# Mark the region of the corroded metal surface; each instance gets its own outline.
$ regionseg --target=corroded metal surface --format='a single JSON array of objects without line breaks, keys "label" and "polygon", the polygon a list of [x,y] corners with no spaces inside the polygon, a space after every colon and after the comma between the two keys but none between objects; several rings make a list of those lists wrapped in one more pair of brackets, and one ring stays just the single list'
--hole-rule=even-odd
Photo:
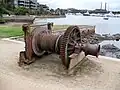
[{"label": "corroded metal surface", "polygon": [[66,31],[64,34],[63,39],[61,43],[60,54],[63,64],[68,68],[69,68],[70,60],[69,56],[73,53],[74,53],[75,47],[75,46],[81,42],[80,32],[78,27],[76,26],[70,26]]},{"label": "corroded metal surface", "polygon": [[[99,45],[95,45],[87,44],[82,43],[82,37],[85,36],[89,36],[94,34],[95,32],[95,30],[88,30],[90,29],[85,30],[76,26],[72,26],[68,27],[66,31],[64,33],[60,34],[53,34],[51,30],[52,30],[52,28],[53,24],[48,23],[47,26],[48,27],[43,26],[37,27],[39,26],[35,27],[31,32],[30,27],[30,25],[23,25],[24,36],[25,42],[25,52],[20,52],[20,58],[19,63],[21,64],[20,62],[28,64],[34,62],[33,58],[36,56],[41,56],[48,52],[59,54],[61,59],[62,59],[63,64],[68,70],[71,60],[72,53],[73,54],[77,55],[83,51],[85,54],[86,55],[92,55],[97,57],[98,55],[99,49],[100,51],[100,47]],[[27,62],[29,63],[26,63]]]},{"label": "corroded metal surface", "polygon": [[88,44],[83,44],[82,47],[83,52],[84,50],[86,57],[88,55],[92,55],[98,57],[98,56],[100,49],[100,45],[94,44],[95,45],[91,44],[90,44],[86,43]]}]

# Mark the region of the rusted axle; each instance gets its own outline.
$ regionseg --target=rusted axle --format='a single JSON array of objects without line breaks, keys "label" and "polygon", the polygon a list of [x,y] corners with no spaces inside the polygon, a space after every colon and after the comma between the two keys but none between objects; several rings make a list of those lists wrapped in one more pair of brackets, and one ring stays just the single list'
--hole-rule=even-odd
[{"label": "rusted axle", "polygon": [[[19,64],[20,66],[22,61],[22,63],[26,63],[28,64],[32,62],[33,62],[33,58],[36,54],[36,56],[41,56],[46,52],[56,53],[60,55],[60,57],[62,60],[63,64],[67,69],[69,68],[70,60],[71,60],[69,56],[73,54],[74,53],[78,54],[82,52],[82,51],[85,52],[85,55],[93,55],[97,57],[100,49],[100,47],[99,45],[83,44],[81,42],[81,32],[78,26],[72,26],[68,27],[64,34],[60,35],[53,35],[50,31],[49,33],[49,29],[46,29],[43,27],[36,28],[30,32],[30,26],[28,25],[23,25],[23,29],[25,36],[24,35],[25,43],[25,51],[23,55],[24,55],[25,59],[27,59],[27,61],[20,58],[20,60]],[[22,54],[21,52],[20,54]]]}]

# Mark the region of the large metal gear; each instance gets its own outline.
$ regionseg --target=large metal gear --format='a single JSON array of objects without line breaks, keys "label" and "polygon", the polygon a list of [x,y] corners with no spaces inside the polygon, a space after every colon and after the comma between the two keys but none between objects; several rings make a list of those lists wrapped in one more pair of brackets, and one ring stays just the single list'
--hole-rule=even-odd
[{"label": "large metal gear", "polygon": [[75,47],[77,45],[81,43],[81,39],[79,27],[75,26],[70,26],[66,31],[64,34],[62,38],[62,41],[60,47],[60,56],[64,65],[68,68],[69,68],[70,60],[69,56],[73,53],[74,53]]}]

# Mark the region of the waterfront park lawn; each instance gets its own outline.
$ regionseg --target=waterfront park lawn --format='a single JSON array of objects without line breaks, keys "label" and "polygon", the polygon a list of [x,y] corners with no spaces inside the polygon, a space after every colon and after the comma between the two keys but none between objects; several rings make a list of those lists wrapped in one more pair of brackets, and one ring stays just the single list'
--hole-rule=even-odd
[{"label": "waterfront park lawn", "polygon": [[[22,26],[16,26],[12,25],[14,26],[10,25],[0,25],[0,38],[6,38],[10,37],[23,36]],[[54,25],[53,28],[53,30],[64,30],[69,26],[67,25]]]},{"label": "waterfront park lawn", "polygon": [[22,29],[19,25],[19,27],[12,26],[0,25],[0,37],[3,38],[14,37],[18,36],[22,36],[23,34]]}]

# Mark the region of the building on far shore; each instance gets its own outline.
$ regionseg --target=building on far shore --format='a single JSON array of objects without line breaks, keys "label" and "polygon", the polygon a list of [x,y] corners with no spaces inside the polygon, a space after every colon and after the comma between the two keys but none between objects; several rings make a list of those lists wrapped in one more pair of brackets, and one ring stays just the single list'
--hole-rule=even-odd
[{"label": "building on far shore", "polygon": [[37,3],[37,8],[40,9],[41,8],[45,11],[49,11],[49,7],[45,4],[41,4]]},{"label": "building on far shore", "polygon": [[23,7],[33,9],[37,9],[37,0],[14,0],[14,6],[17,7]]},{"label": "building on far shore", "polygon": [[29,8],[34,10],[38,9],[36,10],[40,10],[40,8],[43,8],[43,10],[48,11],[49,11],[49,7],[47,5],[41,4],[38,3],[37,0],[14,0],[14,6],[17,7],[22,7]]}]

